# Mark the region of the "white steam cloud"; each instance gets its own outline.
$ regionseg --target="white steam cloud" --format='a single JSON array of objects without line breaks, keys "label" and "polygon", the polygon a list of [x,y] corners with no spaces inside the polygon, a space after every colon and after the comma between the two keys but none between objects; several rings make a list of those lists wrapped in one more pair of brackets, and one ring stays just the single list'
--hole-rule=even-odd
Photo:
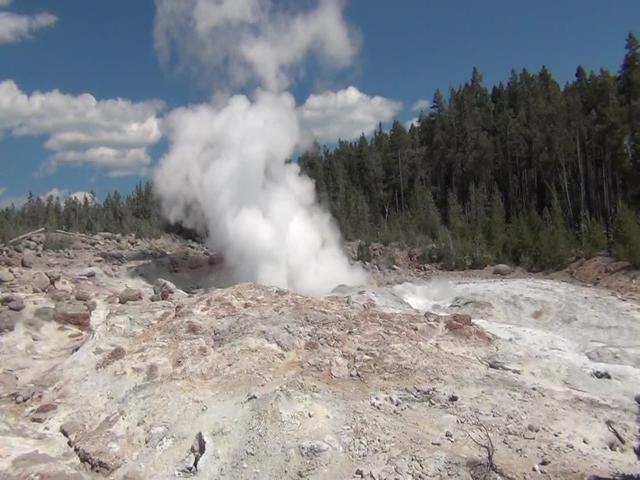
[{"label": "white steam cloud", "polygon": [[234,270],[237,282],[249,280],[288,288],[307,294],[318,294],[328,292],[339,283],[352,284],[362,283],[364,276],[350,265],[341,248],[340,236],[329,215],[316,204],[313,181],[300,175],[298,165],[283,162],[292,155],[300,138],[300,128],[293,97],[287,93],[260,92],[253,103],[245,96],[233,96],[222,110],[206,105],[175,110],[166,119],[167,133],[171,146],[155,174],[155,182],[170,220],[180,220],[195,228],[205,221],[213,244],[224,252],[225,260]]},{"label": "white steam cloud", "polygon": [[161,59],[166,63],[175,63],[179,69],[200,73],[201,68],[215,81],[217,87],[239,87],[256,82],[270,90],[281,90],[289,85],[293,67],[300,64],[308,54],[313,54],[326,66],[345,67],[351,62],[358,49],[358,36],[347,25],[342,16],[343,0],[319,0],[315,9],[303,8],[315,2],[273,2],[269,0],[156,0],[157,10],[154,29],[155,47]]},{"label": "white steam cloud", "polygon": [[324,141],[352,138],[372,130],[378,122],[390,119],[400,108],[400,104],[378,97],[369,97],[354,87],[313,96],[298,108],[292,95],[284,91],[310,55],[320,60],[327,67],[345,67],[351,62],[358,48],[357,39],[343,19],[343,0],[323,0],[300,2],[273,2],[269,0],[156,0],[155,43],[161,58],[175,63],[182,69],[208,69],[224,88],[260,86],[252,96],[236,95],[221,103],[219,90],[214,97],[219,101],[173,110],[162,122],[169,147],[154,174],[155,185],[168,218],[194,228],[207,228],[212,246],[221,250],[237,281],[251,281],[288,288],[307,294],[323,294],[340,284],[360,284],[366,280],[364,273],[350,263],[342,248],[341,237],[330,215],[317,203],[313,181],[301,174],[297,164],[288,161],[314,137]]}]

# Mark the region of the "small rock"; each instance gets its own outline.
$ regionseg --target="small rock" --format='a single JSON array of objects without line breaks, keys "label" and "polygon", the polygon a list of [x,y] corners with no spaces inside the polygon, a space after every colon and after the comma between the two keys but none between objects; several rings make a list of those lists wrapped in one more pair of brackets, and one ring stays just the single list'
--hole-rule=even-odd
[{"label": "small rock", "polygon": [[33,277],[31,284],[34,292],[44,292],[51,286],[51,282],[49,278],[45,273],[41,272],[37,272]]},{"label": "small rock", "polygon": [[76,300],[85,302],[91,300],[91,295],[88,291],[84,290],[77,290],[75,294],[75,298]]},{"label": "small rock", "polygon": [[167,292],[168,294],[172,294],[176,292],[177,288],[173,283],[159,277],[154,284],[153,289],[155,294],[162,294],[162,292]]},{"label": "small rock", "polygon": [[609,380],[612,378],[608,371],[604,371],[598,370],[594,370],[591,375],[598,379],[605,379]]},{"label": "small rock", "polygon": [[493,274],[497,275],[504,276],[511,274],[513,271],[512,267],[508,265],[504,264],[499,264],[495,266],[493,270]]},{"label": "small rock", "polygon": [[540,429],[537,425],[533,424],[530,423],[527,427],[527,429],[531,432],[536,433],[540,431]]},{"label": "small rock", "polygon": [[120,304],[125,304],[129,302],[139,301],[143,299],[142,291],[138,289],[126,288],[118,295],[118,300]]},{"label": "small rock", "polygon": [[63,290],[59,290],[55,288],[53,288],[48,291],[48,295],[54,302],[58,302],[65,301],[70,299],[70,297],[69,293]]},{"label": "small rock", "polygon": [[21,297],[15,296],[15,298],[13,301],[9,302],[7,306],[10,310],[18,312],[23,310],[25,308],[25,304],[23,299]]},{"label": "small rock", "polygon": [[15,277],[12,272],[6,269],[1,269],[0,272],[0,284],[9,282],[14,281]]},{"label": "small rock", "polygon": [[383,404],[382,400],[377,396],[371,396],[369,401],[370,403],[370,405],[379,410],[382,408]]},{"label": "small rock", "polygon": [[335,357],[331,363],[331,375],[336,378],[349,378],[349,373],[348,362],[345,358],[341,357]]},{"label": "small rock", "polygon": [[42,423],[48,419],[49,414],[58,409],[57,405],[53,404],[44,404],[39,407],[35,410],[34,414],[31,418],[31,421],[37,423]]},{"label": "small rock", "polygon": [[97,272],[96,271],[94,268],[87,268],[80,273],[80,275],[88,278],[92,278],[95,277]]},{"label": "small rock", "polygon": [[58,272],[53,271],[50,271],[46,272],[46,274],[49,279],[51,284],[53,284],[61,279],[61,274]]},{"label": "small rock", "polygon": [[17,324],[19,319],[19,315],[14,311],[2,310],[0,313],[0,334],[8,333],[14,330]]},{"label": "small rock", "polygon": [[453,394],[448,397],[449,402],[456,402],[460,399],[459,398],[457,395]]},{"label": "small rock", "polygon": [[300,444],[299,447],[300,454],[304,457],[317,457],[331,449],[330,445],[322,441],[316,441],[305,441]]},{"label": "small rock", "polygon": [[32,256],[30,255],[26,255],[22,257],[21,262],[22,267],[27,268],[32,268],[34,264],[34,260]]},{"label": "small rock", "polygon": [[84,304],[75,302],[68,302],[64,303],[60,303],[56,304],[54,314],[54,320],[59,323],[74,325],[82,328],[86,328],[90,327],[91,313],[89,309]]}]

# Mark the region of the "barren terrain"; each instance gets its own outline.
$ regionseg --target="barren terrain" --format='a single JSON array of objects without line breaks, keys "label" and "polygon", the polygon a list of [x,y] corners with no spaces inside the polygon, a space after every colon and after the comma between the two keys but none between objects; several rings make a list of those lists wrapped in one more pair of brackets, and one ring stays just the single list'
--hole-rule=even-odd
[{"label": "barren terrain", "polygon": [[0,478],[37,479],[158,479],[178,477],[252,479],[275,478],[415,479],[440,478],[620,478],[640,472],[637,449],[640,378],[640,304],[611,290],[523,275],[405,274],[402,266],[372,271],[370,284],[357,288],[340,286],[323,298],[304,297],[283,289],[248,284],[226,285],[223,261],[197,244],[168,238],[152,241],[104,234],[92,237],[62,235],[57,240],[36,234],[0,251]]}]

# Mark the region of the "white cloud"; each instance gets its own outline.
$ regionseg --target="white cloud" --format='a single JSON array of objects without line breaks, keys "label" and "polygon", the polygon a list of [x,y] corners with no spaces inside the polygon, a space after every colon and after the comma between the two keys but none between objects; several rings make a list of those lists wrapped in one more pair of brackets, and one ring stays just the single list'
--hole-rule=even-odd
[{"label": "white cloud", "polygon": [[413,125],[418,126],[419,124],[419,118],[417,117],[415,117],[405,122],[405,126],[407,129],[407,130]]},{"label": "white cloud", "polygon": [[[0,44],[16,43],[26,39],[31,38],[35,31],[55,25],[57,21],[57,17],[49,13],[41,13],[34,15],[24,15],[11,12],[0,12]],[[9,3],[5,1],[1,6],[7,6]]]},{"label": "white cloud", "polygon": [[16,136],[31,135],[48,135],[44,147],[53,152],[49,159],[49,166],[52,170],[59,164],[77,164],[88,163],[107,169],[111,175],[124,175],[143,172],[151,161],[147,149],[161,139],[159,112],[164,106],[158,101],[135,103],[125,99],[96,100],[90,93],[77,96],[64,94],[58,91],[25,93],[11,80],[0,81],[0,132],[6,130]]},{"label": "white cloud", "polygon": [[7,188],[1,187],[0,188],[0,196],[1,196],[5,193],[6,189]]},{"label": "white cloud", "polygon": [[90,205],[91,204],[96,204],[96,199],[93,193],[84,191],[80,191],[72,193],[68,190],[64,189],[60,189],[57,187],[55,187],[43,195],[40,196],[41,199],[45,200],[50,197],[57,198],[62,202],[68,198],[71,198],[79,201],[83,203],[86,198]]},{"label": "white cloud", "polygon": [[12,2],[12,0],[0,0],[0,8],[9,6]]},{"label": "white cloud", "polygon": [[360,91],[355,87],[351,86],[343,90],[311,95],[302,106],[298,108],[303,128],[320,142],[334,142],[339,139],[348,140],[356,138],[363,133],[368,134],[374,131],[379,122],[389,122],[402,108],[402,103],[378,96],[368,96]]},{"label": "white cloud", "polygon": [[427,110],[431,106],[431,102],[429,100],[423,99],[418,99],[414,104],[411,111],[418,112]]},{"label": "white cloud", "polygon": [[[291,68],[302,63],[307,54],[315,54],[325,66],[344,67],[349,65],[358,49],[359,40],[357,34],[350,30],[343,17],[344,0],[316,0],[312,2],[277,2],[273,0],[180,0],[155,0],[157,9],[154,28],[155,47],[161,59],[168,64],[177,59],[177,67],[186,70],[205,67],[219,85],[235,87],[246,85],[256,78],[260,84],[271,90],[279,90],[288,87]],[[308,8],[312,3],[316,8]]]}]

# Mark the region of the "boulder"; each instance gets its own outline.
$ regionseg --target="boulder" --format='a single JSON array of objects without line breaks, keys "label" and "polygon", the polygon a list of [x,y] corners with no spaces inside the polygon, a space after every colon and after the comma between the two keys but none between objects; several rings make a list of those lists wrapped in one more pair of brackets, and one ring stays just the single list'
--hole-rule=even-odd
[{"label": "boulder", "polygon": [[17,312],[21,311],[25,308],[25,304],[23,299],[21,297],[15,296],[13,300],[8,303],[7,307],[11,310]]},{"label": "boulder", "polygon": [[97,273],[95,268],[87,268],[80,273],[80,275],[89,278],[93,278],[95,277]]},{"label": "boulder", "polygon": [[27,268],[32,268],[34,264],[34,259],[32,255],[24,255],[21,260],[21,263],[22,267]]},{"label": "boulder", "polygon": [[48,291],[48,296],[55,302],[59,302],[64,301],[70,299],[70,295],[67,291],[61,290],[55,289],[57,288],[53,288]]},{"label": "boulder", "polygon": [[8,333],[14,330],[17,323],[19,319],[19,314],[13,311],[7,310],[2,310],[0,313],[0,334]]},{"label": "boulder", "polygon": [[61,279],[61,274],[58,272],[53,271],[50,271],[46,272],[47,277],[49,278],[51,283],[53,284]]},{"label": "boulder", "polygon": [[15,277],[12,272],[6,269],[0,269],[0,283],[5,283],[13,281]]},{"label": "boulder", "polygon": [[54,314],[54,320],[59,323],[72,325],[84,328],[90,328],[91,312],[84,303],[77,302],[65,302],[56,304]]},{"label": "boulder", "polygon": [[165,291],[171,294],[176,293],[177,287],[173,283],[159,277],[154,284],[153,289],[155,294],[160,294]]},{"label": "boulder", "polygon": [[86,302],[90,300],[91,300],[92,296],[88,291],[80,289],[78,289],[75,293],[75,299],[79,301]]},{"label": "boulder", "polygon": [[33,276],[31,284],[34,292],[43,292],[47,290],[51,286],[51,282],[49,277],[45,273],[41,272],[38,272]]},{"label": "boulder", "polygon": [[118,296],[119,304],[125,304],[129,302],[138,301],[142,300],[143,296],[141,290],[129,288],[125,288]]},{"label": "boulder", "polygon": [[495,266],[493,270],[493,274],[497,275],[504,276],[511,274],[513,271],[512,267],[508,265],[504,264],[499,264]]}]

